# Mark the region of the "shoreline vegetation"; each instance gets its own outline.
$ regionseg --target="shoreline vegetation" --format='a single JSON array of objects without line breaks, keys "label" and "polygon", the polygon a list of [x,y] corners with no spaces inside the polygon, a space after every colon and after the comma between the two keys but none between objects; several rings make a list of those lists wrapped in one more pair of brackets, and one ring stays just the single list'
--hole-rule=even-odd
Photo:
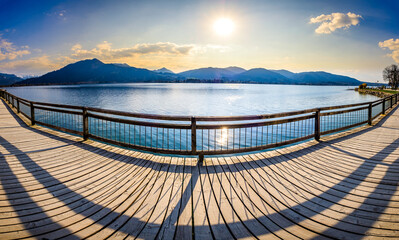
[{"label": "shoreline vegetation", "polygon": [[367,94],[376,96],[380,98],[383,98],[397,93],[399,92],[395,90],[379,89],[374,89],[368,88],[364,89],[357,88],[353,89],[361,94]]}]

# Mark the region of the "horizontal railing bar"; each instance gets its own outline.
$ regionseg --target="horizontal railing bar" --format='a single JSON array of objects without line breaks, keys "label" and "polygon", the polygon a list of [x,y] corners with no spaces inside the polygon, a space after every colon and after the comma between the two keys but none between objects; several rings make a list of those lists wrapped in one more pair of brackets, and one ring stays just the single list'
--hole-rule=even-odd
[{"label": "horizontal railing bar", "polygon": [[81,112],[67,110],[61,109],[49,108],[35,105],[35,107],[33,108],[37,109],[49,111],[64,113],[68,114],[83,115],[83,113]]},{"label": "horizontal railing bar", "polygon": [[25,105],[29,105],[30,104],[29,101],[28,101],[21,99],[18,98],[18,101],[23,104]]},{"label": "horizontal railing bar", "polygon": [[39,102],[31,101],[35,106],[36,107],[38,105],[54,107],[63,108],[75,109],[79,109],[80,110],[84,108],[81,106],[68,105],[60,104],[49,103]]},{"label": "horizontal railing bar", "polygon": [[121,111],[102,109],[98,108],[88,107],[87,110],[94,112],[101,113],[117,115],[122,116],[138,118],[154,119],[159,120],[164,120],[183,121],[191,121],[191,117],[187,116],[176,116],[162,115],[148,114],[138,113],[134,113]]},{"label": "horizontal railing bar", "polygon": [[340,114],[352,112],[357,111],[368,109],[368,106],[367,106],[365,107],[364,107],[352,109],[337,111],[330,112],[320,113],[320,116],[327,116]]},{"label": "horizontal railing bar", "polygon": [[236,121],[253,120],[257,120],[274,118],[285,117],[304,114],[314,112],[318,109],[316,108],[312,109],[309,109],[297,111],[280,113],[270,114],[259,115],[241,116],[226,116],[222,117],[216,116],[211,116],[207,117],[207,116],[202,117],[202,116],[197,117],[196,115],[195,119],[198,121]]},{"label": "horizontal railing bar", "polygon": [[188,155],[192,155],[193,154],[191,150],[171,150],[167,149],[155,148],[148,147],[137,145],[121,142],[105,138],[100,137],[95,135],[89,134],[89,138],[96,140],[113,144],[119,146],[124,147],[135,148],[133,149],[148,151],[157,153],[170,154]]},{"label": "horizontal railing bar", "polygon": [[146,122],[134,120],[126,119],[122,119],[111,117],[101,115],[90,113],[88,113],[88,117],[110,121],[115,122],[127,124],[155,127],[166,128],[185,129],[191,129],[191,125],[183,124],[172,124],[162,123]]},{"label": "horizontal railing bar", "polygon": [[196,152],[201,153],[205,155],[212,155],[227,154],[240,153],[256,151],[263,150],[267,149],[281,146],[291,144],[309,139],[314,137],[314,134],[312,134],[307,136],[277,143],[270,144],[258,146],[256,147],[239,148],[235,149],[221,150],[209,150],[211,151],[201,150]]},{"label": "horizontal railing bar", "polygon": [[[30,101],[29,100],[15,96],[16,95],[11,94],[6,91],[4,92],[7,92],[7,94],[15,98],[15,99],[19,99],[18,100],[27,102],[29,105]],[[3,91],[5,90],[1,90]]]},{"label": "horizontal railing bar", "polygon": [[20,113],[30,120],[32,118],[26,114],[22,111],[20,111]]},{"label": "horizontal railing bar", "polygon": [[341,131],[351,128],[361,125],[366,124],[368,121],[367,120],[359,123],[358,123],[343,127],[335,129],[328,130],[328,131],[321,132],[322,135],[328,134]]},{"label": "horizontal railing bar", "polygon": [[351,104],[347,105],[343,105],[335,106],[325,107],[319,108],[321,112],[322,111],[331,110],[343,108],[347,108],[359,106],[365,105],[369,105],[370,103],[374,103],[372,102],[362,102],[364,103]]},{"label": "horizontal railing bar", "polygon": [[52,128],[65,132],[67,132],[79,135],[83,135],[84,134],[80,131],[78,131],[70,129],[64,128],[50,124],[42,122],[36,120],[36,122],[37,124]]},{"label": "horizontal railing bar", "polygon": [[382,104],[382,100],[381,102],[373,103],[372,106],[373,107],[377,106],[381,104]]},{"label": "horizontal railing bar", "polygon": [[230,129],[239,128],[243,128],[256,127],[273,125],[286,123],[293,122],[310,119],[314,118],[314,117],[313,113],[312,115],[308,115],[299,117],[283,119],[276,120],[272,121],[260,122],[250,123],[230,124],[214,124],[210,125],[210,124],[197,125],[197,129],[218,129],[225,128]]}]

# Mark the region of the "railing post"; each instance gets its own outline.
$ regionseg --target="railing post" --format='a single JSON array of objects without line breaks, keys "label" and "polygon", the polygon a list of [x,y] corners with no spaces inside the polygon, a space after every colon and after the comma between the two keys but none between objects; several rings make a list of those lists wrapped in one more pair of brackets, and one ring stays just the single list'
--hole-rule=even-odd
[{"label": "railing post", "polygon": [[391,96],[390,99],[390,108],[394,107],[393,106],[393,96]]},{"label": "railing post", "polygon": [[316,110],[315,115],[315,140],[319,141],[320,139],[320,110],[318,110],[320,109]]},{"label": "railing post", "polygon": [[192,154],[195,155],[197,151],[196,148],[197,143],[196,142],[197,139],[196,134],[196,121],[195,117],[191,117],[191,146]]},{"label": "railing post", "polygon": [[386,99],[384,98],[382,102],[382,113],[380,113],[384,115],[385,113],[385,103]]},{"label": "railing post", "polygon": [[31,125],[35,125],[35,116],[34,105],[31,101],[30,103],[30,107],[31,117]]},{"label": "railing post", "polygon": [[20,105],[19,98],[17,98],[17,113],[20,113]]},{"label": "railing post", "polygon": [[368,110],[368,125],[372,125],[372,103],[369,103]]},{"label": "railing post", "polygon": [[85,106],[83,109],[83,139],[86,140],[87,140],[89,135],[88,122],[88,118],[87,109]]}]

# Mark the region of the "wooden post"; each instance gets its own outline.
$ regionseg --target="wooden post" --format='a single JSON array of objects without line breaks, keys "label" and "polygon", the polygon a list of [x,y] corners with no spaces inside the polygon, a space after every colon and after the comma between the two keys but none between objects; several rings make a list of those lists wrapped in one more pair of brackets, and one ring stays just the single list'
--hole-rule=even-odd
[{"label": "wooden post", "polygon": [[88,118],[87,109],[85,106],[83,109],[83,136],[84,140],[87,140],[89,135],[88,122]]},{"label": "wooden post", "polygon": [[390,108],[394,107],[393,106],[393,96],[391,96],[390,99]]},{"label": "wooden post", "polygon": [[318,110],[320,109],[316,110],[315,115],[315,140],[319,141],[320,139],[320,110]]},{"label": "wooden post", "polygon": [[384,97],[382,104],[382,114],[385,114],[385,101],[386,101]]},{"label": "wooden post", "polygon": [[200,153],[198,159],[201,164],[203,163],[204,157],[203,153]]},{"label": "wooden post", "polygon": [[20,113],[20,103],[18,97],[17,100],[17,113]]},{"label": "wooden post", "polygon": [[197,143],[196,140],[196,122],[195,117],[191,117],[191,144],[192,154],[195,155],[197,151],[196,148]]},{"label": "wooden post", "polygon": [[30,106],[31,118],[31,124],[34,125],[35,125],[35,117],[34,106],[32,102],[30,102]]},{"label": "wooden post", "polygon": [[372,103],[370,103],[368,107],[368,125],[372,125]]}]

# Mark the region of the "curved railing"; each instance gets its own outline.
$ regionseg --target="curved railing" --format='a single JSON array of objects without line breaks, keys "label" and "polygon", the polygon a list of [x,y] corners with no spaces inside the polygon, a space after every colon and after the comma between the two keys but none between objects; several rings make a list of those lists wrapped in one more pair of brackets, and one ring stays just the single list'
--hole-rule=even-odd
[{"label": "curved railing", "polygon": [[186,155],[209,155],[237,153],[254,151],[277,147],[302,141],[312,138],[319,140],[321,135],[337,132],[365,124],[371,124],[374,119],[398,102],[398,93],[376,101],[363,103],[310,109],[283,113],[247,116],[207,117],[171,116],[133,113],[87,107],[47,103],[30,101],[11,94],[4,90],[0,90],[0,96],[21,114],[28,118],[33,125],[37,124],[67,132],[80,135],[85,139],[93,139],[125,147],[159,153]]}]

